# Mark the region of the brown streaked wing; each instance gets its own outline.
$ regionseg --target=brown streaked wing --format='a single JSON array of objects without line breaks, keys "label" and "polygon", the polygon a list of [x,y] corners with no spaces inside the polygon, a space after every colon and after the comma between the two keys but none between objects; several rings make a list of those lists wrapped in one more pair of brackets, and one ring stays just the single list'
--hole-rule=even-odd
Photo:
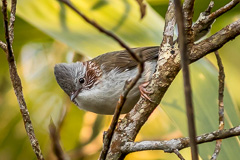
[{"label": "brown streaked wing", "polygon": [[[105,72],[110,72],[112,69],[117,68],[118,68],[121,73],[127,69],[130,70],[136,67],[137,66],[137,62],[132,59],[129,54],[126,50],[121,50],[123,51],[119,51],[109,52],[104,54],[97,57],[92,60],[95,63],[102,66]],[[151,47],[145,47],[133,48],[133,51],[139,55],[140,54],[141,54],[144,61],[146,61],[157,60],[158,56],[159,46],[155,46]]]}]

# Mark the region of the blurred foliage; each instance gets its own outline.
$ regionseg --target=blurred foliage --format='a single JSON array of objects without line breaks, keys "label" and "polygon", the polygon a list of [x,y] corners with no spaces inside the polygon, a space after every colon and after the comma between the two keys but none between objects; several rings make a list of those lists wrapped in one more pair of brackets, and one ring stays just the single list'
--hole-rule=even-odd
[{"label": "blurred foliage", "polygon": [[[97,159],[102,146],[102,132],[107,129],[112,116],[98,115],[80,110],[74,105],[70,101],[57,84],[53,74],[53,68],[56,63],[67,62],[78,59],[86,59],[109,51],[121,49],[119,45],[108,37],[98,32],[66,7],[57,1],[38,0],[40,1],[22,0],[18,2],[15,29],[14,51],[20,76],[22,80],[24,93],[36,134],[46,159],[56,159],[52,151],[48,128],[51,117],[56,125],[60,125],[61,143],[65,152],[73,159],[81,159],[88,160]],[[162,31],[164,23],[162,18],[167,10],[168,0],[147,0],[151,6],[147,6],[147,16],[141,21],[138,5],[135,1],[127,0],[117,1],[97,0],[85,1],[73,1],[84,13],[119,36],[132,47],[141,46],[158,45],[161,41]],[[0,159],[9,160],[36,159],[25,131],[14,92],[11,86],[5,54],[0,49],[0,58],[1,62],[0,75]],[[183,94],[182,77],[180,73],[169,89],[161,105],[154,112],[142,129],[136,140],[163,140],[180,137],[187,136],[187,127]],[[217,76],[217,70],[208,60],[204,59],[191,65],[191,74],[197,129],[198,135],[218,129],[217,94],[218,87]],[[239,82],[240,76],[239,64],[240,55],[240,36],[219,50],[225,67],[227,86],[225,92],[226,128],[240,124],[239,108],[240,104],[239,92],[240,88]],[[235,137],[223,141],[223,147],[220,153],[219,160],[236,159],[240,156],[239,149],[239,139]],[[228,24],[240,18],[240,7],[238,6],[218,19],[214,24],[211,34],[213,34]],[[164,153],[163,151],[145,151],[128,155],[126,159],[171,159],[176,159],[176,155]],[[215,142],[200,145],[200,158],[207,159],[213,153]],[[209,1],[196,0],[194,19],[207,7]],[[4,40],[2,18],[0,13],[0,39]],[[186,159],[190,159],[190,149],[180,151]],[[215,10],[229,1],[225,0],[215,2]],[[207,58],[216,66],[215,56],[211,54]]]}]

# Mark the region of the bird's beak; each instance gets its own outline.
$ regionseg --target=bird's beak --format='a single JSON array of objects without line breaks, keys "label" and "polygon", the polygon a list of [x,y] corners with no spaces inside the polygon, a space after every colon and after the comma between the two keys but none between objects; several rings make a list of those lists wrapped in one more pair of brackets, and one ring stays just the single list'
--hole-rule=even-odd
[{"label": "bird's beak", "polygon": [[74,100],[78,95],[80,92],[82,88],[79,88],[79,89],[72,93],[70,97],[71,101],[75,101]]}]

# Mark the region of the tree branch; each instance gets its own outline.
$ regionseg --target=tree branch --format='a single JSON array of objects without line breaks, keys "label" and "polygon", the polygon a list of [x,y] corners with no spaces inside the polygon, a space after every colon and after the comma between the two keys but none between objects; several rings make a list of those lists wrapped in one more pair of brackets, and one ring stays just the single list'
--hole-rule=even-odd
[{"label": "tree branch", "polygon": [[[126,154],[138,151],[151,150],[163,150],[166,152],[171,153],[175,151],[173,150],[181,150],[185,148],[189,147],[190,143],[188,136],[183,138],[171,139],[172,140],[164,141],[152,141],[132,142],[126,142],[121,148],[122,152]],[[229,138],[231,137],[240,135],[240,124],[239,126],[232,128],[228,130],[224,129],[225,130],[220,130],[209,133],[204,134],[196,137],[197,143],[198,144],[207,143],[205,142],[210,142],[221,139]]]},{"label": "tree branch", "polygon": [[[12,6],[12,11],[13,9],[11,16],[11,28],[8,27],[7,5],[7,0],[2,0],[2,10],[4,22],[4,26],[6,43],[7,50],[6,50],[9,67],[10,76],[11,80],[20,108],[26,131],[30,140],[32,148],[36,155],[39,160],[44,160],[38,141],[35,136],[34,129],[31,122],[29,114],[24,97],[22,91],[22,87],[21,80],[17,72],[14,56],[12,48],[12,43],[13,37],[11,38],[13,35],[14,26],[15,12],[16,6]],[[16,5],[16,1],[12,1],[12,5]]]},{"label": "tree branch", "polygon": [[191,53],[189,58],[191,63],[195,62],[196,61],[209,53],[210,53],[217,50],[223,46],[225,44],[236,37],[240,34],[240,19],[228,25],[213,35],[196,44],[193,45]]}]

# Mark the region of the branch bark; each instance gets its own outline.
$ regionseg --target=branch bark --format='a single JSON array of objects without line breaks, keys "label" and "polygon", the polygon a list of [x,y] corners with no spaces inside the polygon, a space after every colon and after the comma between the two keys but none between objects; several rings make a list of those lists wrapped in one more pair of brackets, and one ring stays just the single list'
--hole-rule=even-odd
[{"label": "branch bark", "polygon": [[[164,141],[152,141],[132,142],[126,142],[121,148],[122,152],[126,154],[138,151],[151,150],[163,150],[166,152],[171,153],[175,151],[173,150],[181,150],[185,148],[189,147],[190,143],[188,136],[183,138],[171,139],[172,140]],[[210,142],[221,139],[229,138],[231,137],[240,135],[240,124],[239,126],[232,128],[228,130],[224,129],[225,130],[220,130],[209,133],[204,134],[196,137],[197,143],[198,144],[207,143],[205,142]]]},{"label": "branch bark", "polygon": [[209,53],[210,53],[217,50],[223,46],[225,44],[236,37],[240,34],[240,19],[228,25],[213,35],[198,43],[193,46],[192,49],[191,53],[189,58],[191,63],[195,62],[196,61]]}]

